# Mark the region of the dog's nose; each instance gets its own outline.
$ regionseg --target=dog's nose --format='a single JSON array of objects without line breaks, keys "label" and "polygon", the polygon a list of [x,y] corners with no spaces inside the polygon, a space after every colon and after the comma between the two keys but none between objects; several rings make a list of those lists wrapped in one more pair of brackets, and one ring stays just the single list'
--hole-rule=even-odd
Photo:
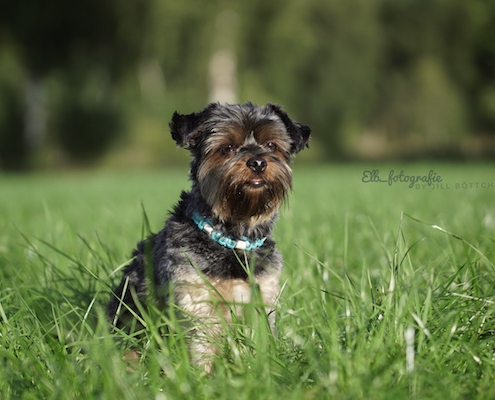
[{"label": "dog's nose", "polygon": [[248,167],[249,168],[256,173],[260,173],[264,172],[267,166],[266,162],[263,158],[259,157],[252,157],[246,163]]}]

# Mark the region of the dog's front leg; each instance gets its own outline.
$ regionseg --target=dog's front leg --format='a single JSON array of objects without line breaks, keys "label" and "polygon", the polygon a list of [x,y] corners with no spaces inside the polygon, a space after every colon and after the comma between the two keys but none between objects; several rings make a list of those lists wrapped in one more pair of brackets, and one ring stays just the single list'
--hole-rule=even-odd
[{"label": "dog's front leg", "polygon": [[211,294],[211,289],[203,282],[195,284],[187,283],[177,283],[175,289],[175,301],[180,311],[185,317],[185,322],[184,327],[186,330],[188,346],[192,362],[196,365],[203,368],[206,373],[211,373],[213,364],[213,356],[218,353],[218,349],[217,344],[220,340],[222,329],[221,320],[218,308],[213,305]]}]

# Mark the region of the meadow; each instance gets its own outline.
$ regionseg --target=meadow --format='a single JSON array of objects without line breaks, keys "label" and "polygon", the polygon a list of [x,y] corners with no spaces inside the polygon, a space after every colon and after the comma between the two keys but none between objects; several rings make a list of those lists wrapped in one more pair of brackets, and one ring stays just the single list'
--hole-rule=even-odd
[{"label": "meadow", "polygon": [[[174,312],[151,309],[145,317],[146,329],[143,339],[120,332],[111,334],[104,314],[106,305],[135,244],[150,231],[158,231],[182,189],[188,189],[187,167],[158,171],[117,173],[100,171],[0,176],[0,399],[329,399],[495,399],[495,232],[495,164],[426,164],[294,166],[294,190],[281,212],[274,236],[286,262],[275,338],[262,323],[254,330],[247,330],[240,321],[225,339],[225,352],[215,359],[215,372],[209,376],[189,362],[184,334]],[[123,359],[127,349],[137,348],[142,355],[139,361]],[[254,303],[251,310],[256,318],[258,307]],[[419,181],[409,187],[414,175]]]}]

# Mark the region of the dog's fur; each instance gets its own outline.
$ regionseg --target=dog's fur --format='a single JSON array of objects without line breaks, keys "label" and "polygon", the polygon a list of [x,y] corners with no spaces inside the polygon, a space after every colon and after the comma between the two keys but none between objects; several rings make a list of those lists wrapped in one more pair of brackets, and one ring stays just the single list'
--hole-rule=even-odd
[{"label": "dog's fur", "polygon": [[[109,316],[114,325],[121,327],[131,322],[133,313],[139,314],[138,302],[145,304],[151,300],[164,306],[171,300],[189,317],[193,328],[189,342],[193,361],[211,371],[211,356],[217,351],[212,342],[222,332],[220,317],[231,322],[231,310],[229,306],[250,302],[252,280],[257,285],[272,328],[275,320],[274,308],[279,292],[279,278],[282,268],[282,258],[272,238],[272,230],[278,209],[292,187],[291,158],[308,144],[310,132],[308,127],[292,121],[278,105],[269,104],[261,108],[249,103],[241,105],[223,105],[210,103],[202,112],[185,115],[175,113],[170,124],[172,136],[179,146],[189,150],[193,156],[190,172],[192,191],[182,193],[181,198],[162,230],[139,244],[131,264],[126,267],[122,281],[109,304]],[[261,246],[251,250],[231,249],[219,244],[193,221],[194,212],[208,221],[217,233],[233,239],[265,240]],[[243,262],[247,262],[253,272],[251,282]]]}]

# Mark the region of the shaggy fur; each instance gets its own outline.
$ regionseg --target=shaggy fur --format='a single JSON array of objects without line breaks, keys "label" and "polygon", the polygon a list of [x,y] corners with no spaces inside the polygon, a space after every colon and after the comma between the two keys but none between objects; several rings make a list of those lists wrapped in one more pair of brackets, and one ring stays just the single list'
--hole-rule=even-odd
[{"label": "shaggy fur", "polygon": [[[211,104],[201,112],[185,115],[175,113],[170,124],[172,136],[179,146],[189,150],[193,157],[190,171],[191,191],[182,193],[181,197],[162,230],[139,244],[133,255],[133,262],[125,269],[123,278],[107,308],[113,325],[120,327],[132,324],[132,312],[140,314],[136,302],[147,304],[150,300],[164,307],[171,300],[189,317],[192,327],[189,343],[193,361],[211,371],[211,357],[217,350],[212,342],[221,334],[221,318],[231,322],[231,307],[218,305],[238,305],[251,301],[251,291],[249,277],[240,260],[250,265],[272,328],[275,320],[274,308],[279,292],[279,278],[282,268],[282,258],[272,238],[272,231],[279,207],[292,187],[291,158],[308,144],[310,128],[291,120],[279,106],[271,104],[261,107],[248,103],[241,105],[229,105]],[[249,250],[230,249],[221,244],[199,228],[192,217],[195,212],[208,221],[217,233],[235,240],[264,240],[262,246]],[[169,299],[169,293],[173,293],[173,299]]]}]

